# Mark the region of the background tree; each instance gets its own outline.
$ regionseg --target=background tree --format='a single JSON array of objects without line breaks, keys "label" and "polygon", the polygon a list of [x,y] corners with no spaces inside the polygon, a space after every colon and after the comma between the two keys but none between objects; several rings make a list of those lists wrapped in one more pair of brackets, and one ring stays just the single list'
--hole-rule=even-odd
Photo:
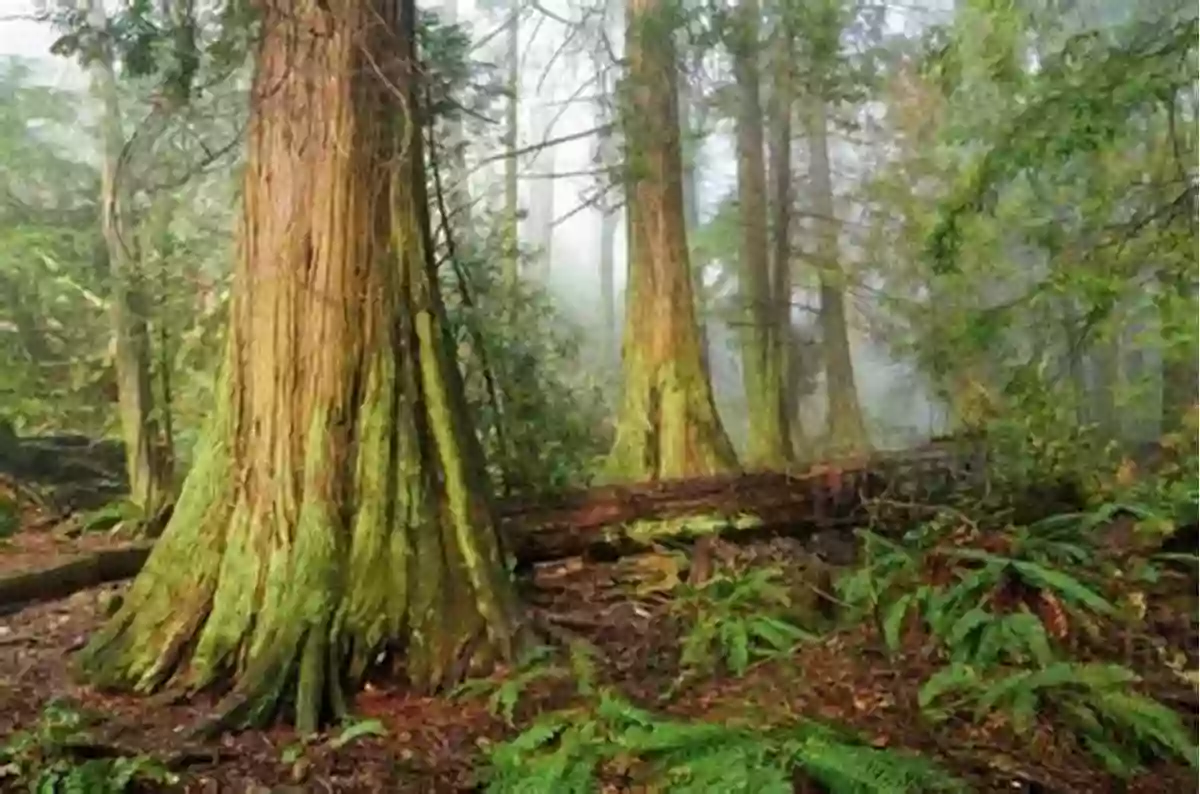
[{"label": "background tree", "polygon": [[147,284],[135,231],[133,197],[128,174],[121,171],[128,145],[118,88],[115,58],[107,16],[97,0],[91,0],[86,9],[94,37],[82,58],[91,65],[94,88],[103,108],[101,124],[101,226],[107,263],[111,273],[110,311],[113,327],[115,370],[120,420],[126,456],[131,501],[148,517],[156,516],[173,498],[172,465],[172,439],[162,431],[170,427],[169,406],[157,405],[152,383],[152,346],[149,326]]},{"label": "background tree", "polygon": [[700,347],[684,223],[674,30],[679,26],[671,6],[651,0],[632,0],[628,6],[626,50],[629,66],[622,110],[626,142],[629,271],[623,351],[623,395],[609,467],[614,476],[632,479],[676,477],[724,472],[737,466],[733,449],[717,414]]},{"label": "background tree", "polygon": [[790,316],[781,314],[772,295],[772,279],[769,248],[768,204],[764,152],[765,141],[763,105],[760,94],[760,64],[761,56],[760,23],[762,11],[756,0],[743,0],[731,19],[729,42],[739,99],[737,118],[738,190],[742,235],[741,245],[740,294],[744,309],[742,361],[749,425],[746,459],[750,465],[779,467],[791,458],[791,436],[783,409],[784,380],[775,339],[780,332],[780,319],[790,323]]}]

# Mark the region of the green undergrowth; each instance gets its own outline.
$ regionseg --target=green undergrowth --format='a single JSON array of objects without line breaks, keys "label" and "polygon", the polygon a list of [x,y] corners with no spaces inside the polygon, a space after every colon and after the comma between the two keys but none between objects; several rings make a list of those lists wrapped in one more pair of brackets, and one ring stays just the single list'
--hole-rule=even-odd
[{"label": "green undergrowth", "polygon": [[1146,759],[1165,758],[1197,765],[1196,743],[1176,712],[1139,691],[1140,676],[1123,665],[1080,660],[1082,649],[1102,647],[1115,633],[1141,630],[1146,607],[1143,588],[1159,580],[1167,556],[1150,553],[1114,553],[1109,545],[1113,524],[1118,518],[1152,521],[1158,514],[1153,507],[1109,504],[1090,512],[1056,516],[1028,526],[983,530],[963,514],[948,510],[895,542],[864,531],[864,563],[836,583],[849,619],[872,621],[890,653],[916,652],[940,660],[941,666],[921,686],[919,701],[926,716],[936,723],[961,715],[981,723],[1000,716],[1018,733],[1025,734],[1041,719],[1069,732],[1113,774],[1124,779],[1140,769]]},{"label": "green undergrowth", "polygon": [[722,672],[743,676],[754,662],[789,655],[800,643],[818,639],[814,632],[787,619],[793,607],[792,595],[783,578],[783,571],[777,567],[763,567],[725,573],[720,571],[700,585],[680,584],[671,607],[684,627],[681,643],[681,682]]},{"label": "green undergrowth", "polygon": [[603,690],[582,706],[546,713],[515,738],[491,750],[485,788],[491,794],[589,793],[596,790],[602,778],[615,778],[675,794],[710,792],[792,792],[796,768],[834,794],[861,792],[966,791],[952,776],[920,758],[888,750],[876,749],[824,724],[802,720],[782,728],[764,729],[726,723],[670,719],[636,707],[611,690]]},{"label": "green undergrowth", "polygon": [[64,701],[53,701],[45,707],[38,722],[31,728],[14,734],[0,748],[0,791],[23,789],[40,794],[119,794],[149,786],[161,787],[175,784],[179,780],[164,764],[150,756],[142,754],[128,755],[96,743],[88,729],[100,721],[97,717],[76,709]]},{"label": "green undergrowth", "polygon": [[[1145,603],[1170,567],[1196,564],[1195,555],[1159,553],[1175,524],[1164,520],[1180,497],[1173,490],[1166,499],[1108,503],[1090,511],[1059,515],[1023,526],[983,525],[964,512],[949,508],[895,540],[864,530],[861,562],[836,579],[837,621],[803,619],[792,602],[797,586],[781,568],[725,562],[701,585],[677,584],[668,611],[679,634],[678,675],[654,706],[637,705],[615,685],[599,684],[595,648],[574,643],[565,657],[543,647],[503,680],[468,682],[461,695],[488,698],[489,708],[515,732],[507,741],[489,747],[481,784],[488,792],[590,792],[611,781],[666,792],[735,791],[792,791],[794,776],[802,773],[829,792],[915,792],[965,789],[962,783],[929,761],[860,741],[849,728],[801,717],[770,716],[754,702],[721,705],[721,719],[670,717],[652,710],[673,701],[682,688],[724,677],[743,677],[760,662],[771,662],[773,675],[805,677],[802,647],[826,632],[870,628],[898,670],[918,660],[925,679],[912,682],[926,730],[971,720],[987,731],[1005,728],[1016,743],[1050,734],[1058,746],[1074,743],[1116,778],[1128,778],[1156,759],[1197,767],[1197,742],[1177,711],[1150,696],[1139,673],[1130,668],[1113,638],[1149,633]],[[547,682],[570,704],[543,712],[525,700],[533,690],[545,693]]]},{"label": "green undergrowth", "polygon": [[[491,794],[591,793],[604,781],[618,780],[666,792],[791,792],[797,770],[835,794],[966,790],[960,782],[934,764],[902,752],[875,748],[837,727],[806,719],[770,726],[749,702],[742,716],[720,722],[672,718],[636,706],[614,688],[597,684],[596,650],[582,641],[570,644],[565,658],[546,647],[534,650],[507,678],[469,681],[456,691],[459,697],[485,697],[490,712],[521,732],[489,750],[482,783]],[[699,586],[680,585],[674,611],[680,620],[682,651],[680,679],[663,699],[670,699],[682,683],[723,672],[740,677],[759,659],[781,659],[798,644],[816,636],[779,616],[791,604],[778,569],[763,568],[718,574]],[[521,720],[518,706],[538,684],[566,681],[572,690],[569,705]]]},{"label": "green undergrowth", "polygon": [[744,719],[724,722],[673,719],[636,706],[612,688],[596,686],[591,656],[582,646],[574,646],[566,667],[556,666],[544,650],[514,676],[503,682],[476,682],[460,690],[463,695],[482,695],[490,688],[489,709],[511,722],[514,706],[536,679],[576,677],[576,696],[573,705],[538,715],[516,736],[489,749],[481,783],[488,794],[591,794],[605,781],[616,780],[674,794],[697,794],[715,791],[768,793],[792,791],[797,769],[833,794],[885,794],[922,791],[967,791],[963,784],[934,764],[908,754],[871,747],[850,734],[816,721],[800,720],[785,726],[759,727],[750,707]]}]

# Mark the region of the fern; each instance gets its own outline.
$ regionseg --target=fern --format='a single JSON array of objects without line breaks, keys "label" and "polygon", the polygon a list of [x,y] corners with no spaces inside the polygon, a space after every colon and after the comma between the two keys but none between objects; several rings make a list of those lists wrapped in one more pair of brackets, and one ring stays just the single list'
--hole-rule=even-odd
[{"label": "fern", "polygon": [[28,785],[30,791],[45,792],[86,792],[90,794],[115,794],[138,789],[146,784],[172,785],[179,780],[162,763],[147,755],[134,755],[78,760],[78,746],[90,742],[86,728],[98,720],[95,716],[79,712],[63,701],[55,701],[46,706],[37,724],[31,729],[16,733],[0,749],[0,788],[7,790],[9,781]]},{"label": "fern", "polygon": [[787,589],[779,582],[782,572],[776,568],[758,568],[732,575],[718,575],[698,587],[681,585],[679,597],[672,608],[688,622],[689,626],[682,640],[681,663],[686,673],[708,672],[721,664],[736,676],[743,675],[754,661],[786,653],[801,643],[815,639],[814,634],[780,617],[791,604]]},{"label": "fern", "polygon": [[[553,649],[547,646],[537,646],[526,653],[512,674],[502,678],[469,679],[458,686],[450,694],[451,698],[473,699],[489,693],[487,703],[489,712],[512,726],[517,704],[532,684],[539,681],[568,678],[571,673],[553,660]],[[571,658],[573,668],[577,660],[574,652]]]},{"label": "fern", "polygon": [[[1078,663],[1060,660],[1054,641],[1066,635],[1069,615],[1087,626],[1096,618],[1120,618],[1121,613],[1093,584],[1104,580],[1095,547],[1098,531],[1119,513],[1150,514],[1141,508],[1112,504],[1095,511],[1058,516],[980,543],[981,549],[968,546],[981,535],[970,532],[954,533],[933,523],[911,532],[912,551],[869,536],[868,548],[880,551],[863,568],[838,582],[839,593],[861,612],[874,609],[882,638],[890,649],[898,649],[907,619],[917,617],[948,662],[922,685],[918,703],[928,716],[939,721],[966,710],[978,721],[1002,713],[1019,733],[1030,729],[1040,713],[1053,710],[1111,772],[1125,777],[1137,768],[1143,755],[1180,758],[1196,765],[1196,745],[1171,709],[1131,690],[1138,677],[1128,669],[1112,665]],[[937,572],[930,582],[917,578],[920,571]],[[1142,574],[1154,577],[1152,565]]]},{"label": "fern", "polygon": [[781,729],[759,731],[733,725],[663,719],[610,693],[603,693],[592,709],[567,711],[544,717],[524,733],[493,751],[487,789],[490,794],[527,794],[550,792],[589,792],[595,790],[598,770],[605,764],[636,765],[639,780],[654,790],[679,794],[701,794],[712,791],[781,794],[792,791],[792,773],[797,766],[835,794],[899,794],[903,792],[964,790],[960,783],[932,764],[900,753],[868,747],[825,726],[807,721]]},{"label": "fern", "polygon": [[[1129,690],[1139,679],[1132,671],[1116,665],[1057,662],[1036,669],[1026,669],[988,678],[970,665],[954,664],[940,670],[923,685],[918,696],[921,708],[933,719],[945,719],[958,710],[970,707],[976,720],[983,720],[993,713],[1004,713],[1018,732],[1028,732],[1039,712],[1052,708],[1112,773],[1125,778],[1138,769],[1142,752],[1156,756],[1181,759],[1197,766],[1196,746],[1175,712],[1147,697]],[[949,705],[935,705],[957,695]]]}]

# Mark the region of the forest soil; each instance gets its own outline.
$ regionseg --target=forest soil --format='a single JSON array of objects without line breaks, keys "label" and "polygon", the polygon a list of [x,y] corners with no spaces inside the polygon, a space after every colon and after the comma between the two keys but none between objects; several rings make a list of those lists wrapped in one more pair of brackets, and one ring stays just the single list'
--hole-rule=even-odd
[{"label": "forest soil", "polygon": [[[679,630],[672,618],[665,587],[629,592],[626,563],[556,563],[536,576],[524,596],[543,624],[565,626],[601,650],[600,678],[639,704],[680,717],[717,720],[750,710],[766,719],[806,717],[841,723],[880,747],[912,750],[937,760],[980,792],[1035,791],[1074,794],[1114,791],[1115,782],[1049,722],[1043,720],[1031,735],[1019,736],[999,725],[976,726],[960,722],[933,726],[920,718],[915,693],[932,668],[915,648],[888,659],[868,630],[839,633],[799,651],[794,658],[755,666],[741,679],[714,676],[699,680],[665,703],[659,700],[677,671]],[[61,601],[33,606],[0,618],[0,748],[16,731],[31,728],[47,703],[62,698],[80,712],[102,714],[103,720],[91,730],[90,745],[177,761],[181,791],[457,792],[478,791],[484,749],[513,733],[480,702],[410,696],[386,681],[375,682],[357,697],[354,710],[358,720],[378,719],[385,735],[365,735],[335,749],[341,728],[301,747],[291,728],[228,734],[213,740],[190,740],[186,730],[207,718],[213,705],[202,698],[171,706],[146,698],[107,695],[76,685],[69,672],[70,656],[102,622],[113,598],[127,586],[121,583],[81,592]],[[1194,772],[1182,766],[1157,765],[1123,789],[1132,793],[1193,790]],[[570,693],[561,681],[534,686],[522,700],[514,719],[519,726],[538,713],[565,705]],[[744,564],[788,566],[804,555],[785,538],[733,551]],[[1195,689],[1163,679],[1161,696],[1192,720],[1196,712]],[[1173,645],[1194,646],[1193,636],[1165,638]],[[606,791],[632,791],[613,779]]]}]

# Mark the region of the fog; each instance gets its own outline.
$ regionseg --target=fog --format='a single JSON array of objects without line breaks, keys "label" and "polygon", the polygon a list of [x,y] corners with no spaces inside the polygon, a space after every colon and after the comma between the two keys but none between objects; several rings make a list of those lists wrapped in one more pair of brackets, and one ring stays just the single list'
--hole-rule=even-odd
[{"label": "fog", "polygon": [[[546,284],[564,313],[587,330],[593,346],[604,336],[596,332],[601,318],[599,265],[601,213],[593,204],[605,181],[594,161],[598,135],[586,133],[601,124],[596,98],[600,90],[595,54],[603,51],[596,10],[563,0],[526,5],[520,20],[519,151],[530,150],[519,158],[521,204],[527,213],[520,230],[522,244],[550,251]],[[932,402],[910,366],[894,359],[886,346],[869,334],[869,317],[877,307],[869,289],[851,295],[852,348],[861,403],[875,443],[884,447],[910,444],[944,430],[945,412]],[[37,8],[31,0],[0,0],[0,56],[20,56],[35,61],[39,81],[79,93],[81,109],[88,106],[87,81],[75,62],[48,54],[55,35],[48,25],[31,19]],[[722,415],[736,443],[744,436],[745,414],[735,332],[712,316],[708,320],[712,374]],[[696,154],[698,211],[701,223],[710,218],[736,184],[736,166],[730,124],[717,124]],[[505,35],[493,35],[508,18],[508,7],[463,0],[450,9],[480,43],[473,57],[504,65]],[[494,120],[495,133],[469,142],[468,164],[486,162],[474,171],[470,188],[498,205],[502,199],[502,114]],[[831,135],[835,190],[842,197],[868,173],[873,158],[855,145]],[[625,283],[624,214],[618,219],[614,258],[619,312]],[[927,18],[909,8],[890,11],[886,25],[895,32],[916,30]],[[823,388],[820,383],[804,407],[804,426],[811,432],[820,428],[823,414]],[[815,295],[798,295],[794,319],[804,325],[812,323]],[[803,195],[806,159],[803,141],[795,142],[796,192]],[[96,149],[91,139],[76,142],[82,152]],[[853,215],[855,208],[843,200],[838,211]],[[853,256],[853,245],[844,240],[842,256]],[[619,51],[619,36],[611,35],[608,42]],[[583,31],[577,23],[586,17],[590,22]],[[609,198],[618,198],[621,192],[610,189]],[[423,4],[430,10],[439,10],[439,5]],[[796,267],[805,267],[802,253]]]}]

